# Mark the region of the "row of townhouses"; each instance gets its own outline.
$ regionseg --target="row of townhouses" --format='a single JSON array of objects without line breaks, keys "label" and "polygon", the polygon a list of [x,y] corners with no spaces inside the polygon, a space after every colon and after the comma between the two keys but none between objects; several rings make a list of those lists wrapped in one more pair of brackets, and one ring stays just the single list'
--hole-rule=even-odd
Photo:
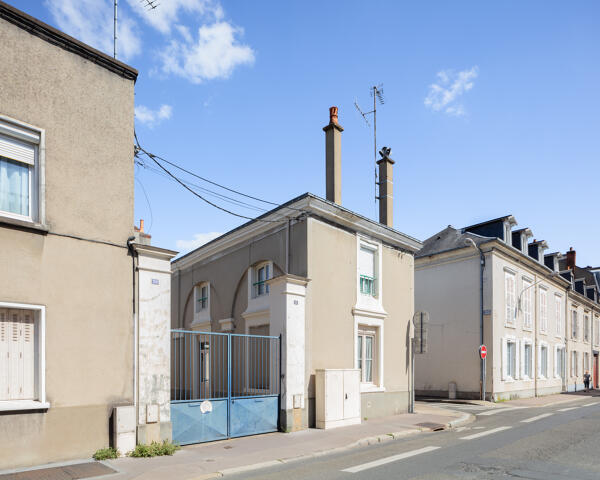
[{"label": "row of townhouses", "polygon": [[[483,374],[477,352],[480,343],[488,345],[486,397],[493,400],[582,389],[582,372],[591,370],[598,385],[599,314],[599,270],[577,267],[574,252],[545,255],[546,242],[529,241],[530,229],[517,230],[512,216],[461,229],[449,227],[423,243],[393,227],[393,165],[388,149],[382,149],[379,167],[379,218],[375,221],[342,206],[342,131],[336,106],[331,108],[325,128],[325,198],[306,192],[185,255],[152,245],[142,226],[134,227],[134,92],[137,70],[0,1],[0,61],[11,68],[0,69],[0,269],[0,438],[0,470],[87,457],[110,444],[125,453],[139,443],[167,440],[188,444],[267,432],[337,427],[409,411],[413,380],[418,394],[480,397]],[[411,339],[414,311],[429,312],[428,353],[417,356],[416,375],[411,379]]]},{"label": "row of townhouses", "polygon": [[[533,396],[584,389],[583,374],[588,371],[592,376],[592,386],[598,387],[598,356],[600,348],[600,270],[589,267],[581,268],[576,265],[576,252],[572,249],[565,253],[544,253],[548,248],[546,241],[528,240],[533,236],[531,228],[516,228],[517,222],[512,215],[459,229],[449,226],[426,240],[415,261],[416,309],[430,313],[429,351],[416,360],[416,390],[418,394],[443,396],[454,395],[464,398],[481,398],[484,378],[486,398],[496,401],[526,396]],[[483,373],[479,352],[480,344],[487,347],[486,369]]]}]

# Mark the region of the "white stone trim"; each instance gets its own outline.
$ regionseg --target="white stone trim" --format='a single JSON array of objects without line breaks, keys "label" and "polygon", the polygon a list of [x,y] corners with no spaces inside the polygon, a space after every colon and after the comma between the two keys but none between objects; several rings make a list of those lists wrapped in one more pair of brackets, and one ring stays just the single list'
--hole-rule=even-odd
[{"label": "white stone trim", "polygon": [[369,327],[377,328],[377,359],[378,363],[377,368],[378,380],[377,384],[371,383],[363,383],[361,380],[361,392],[385,391],[384,378],[384,346],[385,342],[384,327],[384,323],[383,318],[375,318],[371,316],[366,316],[354,314],[354,333],[353,337],[354,345],[354,368],[358,368],[357,336],[358,338],[359,325],[363,325]]}]

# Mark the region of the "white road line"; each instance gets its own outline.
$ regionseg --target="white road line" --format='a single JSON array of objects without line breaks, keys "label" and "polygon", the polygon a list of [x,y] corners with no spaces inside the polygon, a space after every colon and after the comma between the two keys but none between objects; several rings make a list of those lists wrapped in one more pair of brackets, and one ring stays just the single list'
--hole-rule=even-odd
[{"label": "white road line", "polygon": [[548,417],[553,415],[553,413],[546,413],[544,414],[543,414],[526,419],[521,421],[521,423],[527,423],[536,421],[540,419]]},{"label": "white road line", "polygon": [[425,453],[427,453],[442,448],[437,446],[430,446],[419,449],[388,457],[378,460],[359,465],[347,469],[341,470],[344,472],[351,473],[355,473],[359,472],[404,459]]},{"label": "white road line", "polygon": [[583,407],[586,407],[596,405],[600,403],[600,402],[594,402],[590,403],[583,405]]},{"label": "white road line", "polygon": [[458,439],[463,440],[469,440],[485,436],[512,428],[513,427],[507,426],[502,426],[504,427],[500,427],[482,432],[464,437],[461,437]]},{"label": "white road line", "polygon": [[578,406],[576,407],[570,407],[557,410],[560,412],[565,412],[579,408]]},{"label": "white road line", "polygon": [[478,414],[480,416],[485,416],[494,415],[496,414],[519,409],[528,408],[526,407],[498,407],[491,410]]}]

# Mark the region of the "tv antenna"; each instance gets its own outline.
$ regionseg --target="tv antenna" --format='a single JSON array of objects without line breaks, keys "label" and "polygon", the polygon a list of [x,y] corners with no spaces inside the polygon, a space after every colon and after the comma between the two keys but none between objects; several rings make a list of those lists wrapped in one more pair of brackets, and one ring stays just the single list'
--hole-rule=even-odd
[{"label": "tv antenna", "polygon": [[[118,22],[118,0],[114,0],[114,26],[113,49],[113,56],[116,60],[117,54],[117,34],[118,28],[117,30]],[[141,3],[143,3],[143,7],[148,10],[152,10],[156,8],[159,4],[156,0],[140,0]]]},{"label": "tv antenna", "polygon": [[372,114],[373,116],[374,159],[374,170],[375,188],[374,192],[375,202],[378,200],[377,191],[377,152],[376,129],[376,123],[377,103],[383,105],[385,102],[383,95],[383,91],[382,84],[370,87],[370,93],[373,100],[373,108],[371,111],[365,112],[361,109],[356,100],[355,99],[354,105],[369,127],[371,126],[367,116]]}]

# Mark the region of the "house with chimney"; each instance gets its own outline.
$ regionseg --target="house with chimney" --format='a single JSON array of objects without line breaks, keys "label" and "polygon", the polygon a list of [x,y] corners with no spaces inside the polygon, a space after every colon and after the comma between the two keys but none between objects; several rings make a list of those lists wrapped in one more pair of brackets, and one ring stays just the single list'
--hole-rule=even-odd
[{"label": "house with chimney", "polygon": [[[479,399],[484,397],[493,401],[544,395],[566,391],[575,379],[570,377],[568,368],[569,352],[574,346],[569,329],[574,293],[571,271],[564,271],[563,256],[558,253],[546,253],[548,246],[544,240],[530,239],[533,235],[530,228],[517,228],[516,218],[510,215],[462,228],[447,227],[424,241],[424,247],[415,255],[415,302],[417,310],[429,312],[428,339],[428,353],[417,356],[415,363],[415,390],[418,395]],[[581,294],[577,294],[581,319],[589,302]],[[481,345],[487,346],[487,356],[485,364],[478,353]],[[584,343],[577,343],[576,349],[583,351]],[[582,361],[578,352],[578,362]]]},{"label": "house with chimney", "polygon": [[[329,374],[341,394],[327,393],[331,425],[354,423],[365,417],[371,418],[407,412],[409,402],[409,326],[414,310],[414,255],[422,246],[421,242],[395,229],[393,225],[392,160],[387,149],[379,162],[382,200],[379,220],[367,218],[344,207],[342,203],[341,166],[341,136],[343,129],[338,122],[337,107],[331,107],[329,123],[325,127],[326,199],[310,193],[300,195],[177,259],[172,264],[173,377],[172,404],[174,437],[176,441],[178,402],[205,406],[205,410],[216,412],[223,390],[217,383],[224,380],[240,397],[249,392],[267,402],[269,394],[278,395],[275,420],[281,430],[292,431],[329,424],[318,416],[330,381],[322,379]],[[198,431],[215,430],[215,438],[224,438],[208,418],[188,407],[181,407],[182,422]],[[228,334],[229,375],[223,375],[224,359],[215,354],[220,335]],[[251,341],[264,337],[263,345],[249,345],[245,351],[235,343],[246,339],[245,335],[252,335]],[[232,417],[240,400],[234,399],[229,407]],[[245,369],[240,375],[237,361],[246,361]],[[235,429],[238,420],[231,418],[230,432]],[[183,437],[182,443],[203,440]],[[264,408],[256,402],[247,408]],[[355,383],[356,390],[343,390]],[[183,359],[176,351],[189,353]]]}]

